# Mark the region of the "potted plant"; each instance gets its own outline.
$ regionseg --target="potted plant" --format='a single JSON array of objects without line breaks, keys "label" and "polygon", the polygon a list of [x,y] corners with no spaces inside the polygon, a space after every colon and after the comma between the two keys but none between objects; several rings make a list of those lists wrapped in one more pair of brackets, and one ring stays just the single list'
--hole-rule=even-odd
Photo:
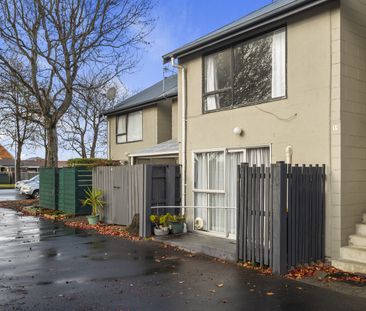
[{"label": "potted plant", "polygon": [[169,227],[172,233],[174,234],[178,234],[183,233],[184,226],[185,220],[185,216],[181,215],[176,215],[172,216],[169,222]]},{"label": "potted plant", "polygon": [[102,190],[88,188],[85,192],[86,196],[84,200],[82,200],[82,206],[91,206],[92,208],[92,214],[88,216],[87,215],[88,223],[91,224],[97,224],[99,220],[100,216],[100,213],[103,209],[105,202],[102,200],[103,194]]},{"label": "potted plant", "polygon": [[168,235],[169,233],[169,220],[171,219],[171,215],[168,213],[164,215],[150,215],[150,220],[154,225],[154,234],[157,236],[161,236]]}]

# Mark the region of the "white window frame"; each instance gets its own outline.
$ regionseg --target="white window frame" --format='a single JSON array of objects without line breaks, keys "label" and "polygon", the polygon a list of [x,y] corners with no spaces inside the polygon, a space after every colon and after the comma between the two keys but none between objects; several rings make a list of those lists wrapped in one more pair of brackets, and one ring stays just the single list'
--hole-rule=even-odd
[{"label": "white window frame", "polygon": [[[226,153],[227,149],[223,148],[217,148],[219,149],[200,150],[196,150],[192,152],[193,165],[192,166],[192,175],[194,178],[195,174],[195,155],[198,154],[206,153],[223,152],[224,156],[224,177],[226,173]],[[222,194],[225,194],[226,188],[226,182],[224,179],[224,185],[223,190],[203,189],[201,189],[195,188],[195,181],[193,181],[193,192],[200,193]]]},{"label": "white window frame", "polygon": [[[143,141],[143,111],[141,110],[137,111],[135,111],[119,115],[116,116],[116,144],[124,144],[138,142]],[[140,113],[141,115],[141,139],[133,140],[128,140],[128,123],[129,115],[134,113]],[[120,133],[118,132],[119,128],[118,129],[119,118],[124,116],[125,118],[125,131],[124,133]],[[126,141],[124,142],[118,142],[118,137],[120,136],[124,136],[126,137]]]}]

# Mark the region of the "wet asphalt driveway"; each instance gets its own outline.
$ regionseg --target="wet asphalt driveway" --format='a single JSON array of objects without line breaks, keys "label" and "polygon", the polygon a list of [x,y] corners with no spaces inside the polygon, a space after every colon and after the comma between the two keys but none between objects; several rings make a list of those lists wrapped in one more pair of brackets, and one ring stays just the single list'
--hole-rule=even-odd
[{"label": "wet asphalt driveway", "polygon": [[26,197],[21,195],[18,190],[14,189],[0,189],[0,201],[15,200],[22,200],[26,198]]},{"label": "wet asphalt driveway", "polygon": [[0,310],[201,310],[345,310],[349,311],[366,309],[366,300],[345,295],[281,278],[261,275],[230,264],[224,264],[203,256],[192,257],[185,253],[165,248],[155,242],[147,241],[134,242],[91,234],[73,229],[65,228],[61,225],[31,217],[22,216],[11,210],[0,208]]}]

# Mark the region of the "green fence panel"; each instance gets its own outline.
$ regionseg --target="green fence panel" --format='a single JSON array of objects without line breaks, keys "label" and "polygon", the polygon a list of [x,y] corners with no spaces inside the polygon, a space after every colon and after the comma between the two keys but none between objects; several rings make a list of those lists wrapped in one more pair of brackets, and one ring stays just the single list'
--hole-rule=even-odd
[{"label": "green fence panel", "polygon": [[45,208],[56,210],[58,209],[58,168],[41,168],[40,171],[40,207]]},{"label": "green fence panel", "polygon": [[91,207],[83,207],[81,202],[85,197],[85,190],[92,187],[92,172],[90,169],[80,168],[64,168],[60,170],[59,177],[59,209],[63,211],[68,214],[79,215],[87,215],[91,214]]}]

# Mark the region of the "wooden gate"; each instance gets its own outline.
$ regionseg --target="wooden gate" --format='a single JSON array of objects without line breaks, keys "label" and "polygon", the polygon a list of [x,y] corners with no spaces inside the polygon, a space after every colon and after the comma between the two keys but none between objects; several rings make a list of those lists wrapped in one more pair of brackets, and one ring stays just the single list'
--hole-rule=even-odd
[{"label": "wooden gate", "polygon": [[93,169],[93,187],[102,190],[104,194],[105,207],[104,212],[104,221],[108,223],[123,225],[129,225],[134,215],[139,213],[140,227],[140,236],[146,237],[151,235],[151,224],[149,218],[151,214],[151,206],[180,206],[180,170],[178,165],[140,165],[113,167],[97,167]]},{"label": "wooden gate", "polygon": [[237,257],[238,261],[250,262],[271,267],[275,273],[283,274],[292,267],[317,261],[324,260],[325,204],[325,166],[290,166],[280,162],[270,167],[251,167],[246,163],[241,164],[238,169],[237,242]]}]

